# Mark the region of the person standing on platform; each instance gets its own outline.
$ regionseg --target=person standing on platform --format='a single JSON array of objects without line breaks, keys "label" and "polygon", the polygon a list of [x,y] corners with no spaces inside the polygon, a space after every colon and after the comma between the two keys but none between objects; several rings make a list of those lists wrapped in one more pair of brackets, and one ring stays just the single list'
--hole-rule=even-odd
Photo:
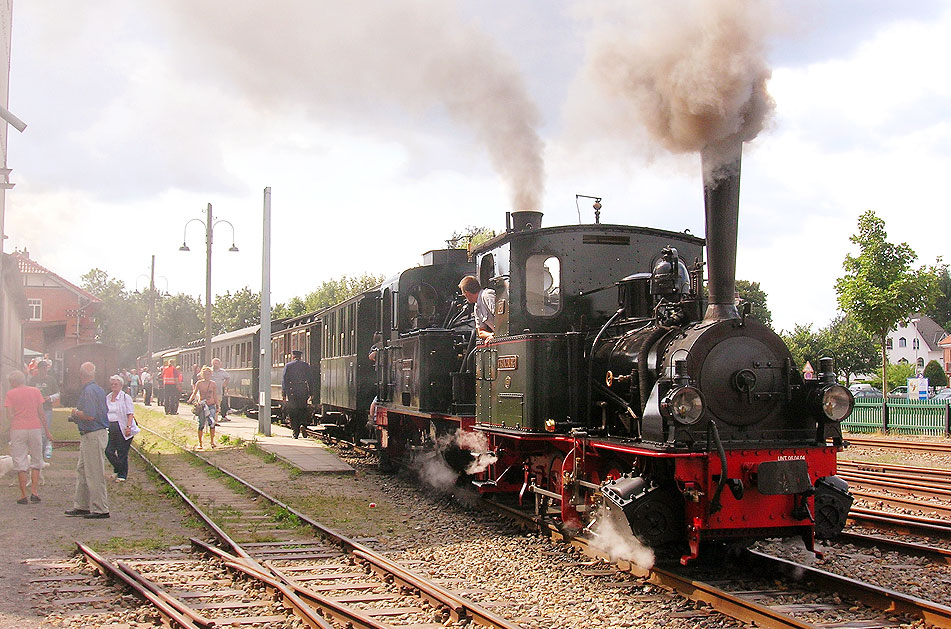
[{"label": "person standing on platform", "polygon": [[227,400],[227,391],[230,380],[230,376],[226,370],[222,368],[220,358],[215,357],[212,361],[212,373],[211,378],[216,383],[219,403],[219,422],[231,421],[227,418],[228,407]]},{"label": "person standing on platform", "polygon": [[43,407],[45,423],[45,428],[42,439],[43,443],[42,446],[45,459],[51,458],[51,440],[48,436],[51,427],[53,403],[59,399],[59,387],[56,377],[49,372],[50,362],[43,360],[38,363],[37,370],[37,375],[31,378],[30,385],[39,389],[43,397]]},{"label": "person standing on platform", "polygon": [[143,391],[143,401],[146,406],[151,406],[153,389],[153,376],[147,367],[142,369],[141,380]]},{"label": "person standing on platform", "polygon": [[[8,379],[10,387],[4,403],[10,428],[10,452],[18,478],[21,496],[16,502],[25,506],[28,502],[39,503],[40,499],[37,493],[39,485],[39,476],[43,465],[42,446],[44,433],[50,438],[49,431],[45,424],[43,395],[37,387],[25,386],[25,374],[15,370],[10,372]],[[27,492],[28,475],[31,481],[31,493],[28,501]]]},{"label": "person standing on platform", "polygon": [[131,443],[134,414],[133,401],[130,395],[124,391],[122,377],[114,374],[110,379],[110,391],[106,396],[107,413],[109,421],[108,436],[108,442],[105,451],[106,457],[113,467],[117,482],[126,481],[128,474],[128,453]]},{"label": "person standing on platform", "polygon": [[284,368],[282,379],[282,391],[284,396],[286,409],[290,417],[294,440],[298,439],[302,428],[307,425],[308,399],[311,394],[310,378],[311,372],[310,364],[302,360],[302,350],[292,350],[293,359]]},{"label": "person standing on platform", "polygon": [[130,373],[130,394],[133,401],[136,399],[139,391],[140,381],[140,377],[138,369],[133,368]]},{"label": "person standing on platform", "polygon": [[81,516],[88,519],[100,519],[109,518],[108,496],[104,471],[105,458],[104,453],[108,439],[109,422],[105,391],[95,381],[96,366],[90,362],[84,362],[79,369],[83,386],[77,405],[69,419],[76,423],[80,433],[80,454],[76,469],[77,477],[73,508],[64,513],[69,516]]},{"label": "person standing on platform", "polygon": [[163,388],[163,397],[162,401],[166,415],[171,414],[176,414],[177,406],[177,398],[178,394],[176,369],[172,360],[168,360],[161,372]]}]

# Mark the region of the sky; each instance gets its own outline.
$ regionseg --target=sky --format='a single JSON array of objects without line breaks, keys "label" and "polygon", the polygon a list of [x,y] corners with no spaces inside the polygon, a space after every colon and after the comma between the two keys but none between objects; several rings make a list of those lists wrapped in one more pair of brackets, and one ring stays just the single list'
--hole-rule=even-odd
[{"label": "sky", "polygon": [[[951,2],[776,0],[758,3],[752,28],[702,44],[710,33],[710,15],[731,5],[723,0],[671,0],[682,20],[658,14],[655,3],[632,0],[479,0],[366,0],[358,3],[300,0],[263,3],[216,0],[101,0],[91,4],[35,0],[14,2],[9,109],[29,125],[24,133],[9,132],[7,162],[15,188],[7,192],[4,251],[27,248],[34,260],[77,284],[89,269],[100,268],[132,290],[146,288],[153,253],[159,289],[204,297],[205,278],[204,229],[198,222],[211,202],[217,223],[214,231],[213,294],[261,286],[263,189],[272,188],[272,304],[307,294],[328,278],[366,273],[393,275],[470,224],[501,230],[509,209],[540,209],[547,226],[594,220],[589,200],[576,205],[577,193],[602,197],[601,221],[704,233],[700,159],[695,150],[658,137],[636,109],[646,98],[619,89],[637,78],[653,85],[685,83],[670,67],[669,53],[698,58],[733,44],[749,53],[755,81],[767,90],[772,104],[744,147],[736,277],[762,283],[777,330],[800,324],[825,325],[837,312],[834,286],[861,213],[871,209],[885,220],[890,240],[910,244],[925,265],[944,255],[951,166],[951,88],[945,64],[951,56]],[[730,83],[708,73],[692,77],[697,91]],[[731,70],[732,65],[700,59],[697,67]],[[697,97],[689,107],[722,104]]]}]

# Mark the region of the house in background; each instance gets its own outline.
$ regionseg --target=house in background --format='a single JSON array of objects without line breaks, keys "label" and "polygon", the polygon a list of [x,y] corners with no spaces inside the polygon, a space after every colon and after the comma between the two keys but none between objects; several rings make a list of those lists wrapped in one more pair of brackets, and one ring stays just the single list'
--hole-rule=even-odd
[{"label": "house in background", "polygon": [[13,252],[10,257],[16,261],[23,284],[23,291],[26,301],[27,317],[23,324],[23,348],[49,355],[54,360],[54,368],[61,367],[64,350],[80,344],[95,342],[98,330],[93,316],[101,304],[101,300],[31,259],[28,250]]},{"label": "house in background", "polygon": [[943,351],[943,358],[941,363],[947,376],[951,383],[951,334],[943,338],[939,343],[939,344]]},{"label": "house in background", "polygon": [[886,339],[886,350],[889,362],[894,364],[905,363],[916,365],[919,372],[932,360],[936,360],[948,370],[943,348],[939,345],[943,339],[948,336],[947,332],[932,319],[926,315],[919,313],[915,313],[894,331],[890,333]]}]

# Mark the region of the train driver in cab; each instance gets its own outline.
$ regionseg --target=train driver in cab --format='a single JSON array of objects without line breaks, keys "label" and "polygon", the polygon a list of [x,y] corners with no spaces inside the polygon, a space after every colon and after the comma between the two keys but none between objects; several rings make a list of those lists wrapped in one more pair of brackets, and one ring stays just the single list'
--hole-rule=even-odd
[{"label": "train driver in cab", "polygon": [[481,343],[493,339],[495,328],[495,291],[488,288],[483,289],[479,281],[475,276],[467,275],[460,281],[459,288],[469,304],[474,304],[474,316],[477,333]]}]

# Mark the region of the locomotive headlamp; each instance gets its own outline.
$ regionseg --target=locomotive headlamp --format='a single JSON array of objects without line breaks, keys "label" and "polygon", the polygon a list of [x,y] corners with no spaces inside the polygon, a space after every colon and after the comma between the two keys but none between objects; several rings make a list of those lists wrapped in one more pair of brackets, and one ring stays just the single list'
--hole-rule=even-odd
[{"label": "locomotive headlamp", "polygon": [[852,412],[854,405],[854,398],[851,392],[841,385],[835,384],[822,387],[818,392],[818,400],[821,406],[822,414],[829,420],[837,423],[848,417]]},{"label": "locomotive headlamp", "polygon": [[665,418],[686,425],[696,424],[701,418],[704,410],[704,401],[701,392],[693,386],[682,386],[673,389],[665,395],[660,404],[661,411]]}]

